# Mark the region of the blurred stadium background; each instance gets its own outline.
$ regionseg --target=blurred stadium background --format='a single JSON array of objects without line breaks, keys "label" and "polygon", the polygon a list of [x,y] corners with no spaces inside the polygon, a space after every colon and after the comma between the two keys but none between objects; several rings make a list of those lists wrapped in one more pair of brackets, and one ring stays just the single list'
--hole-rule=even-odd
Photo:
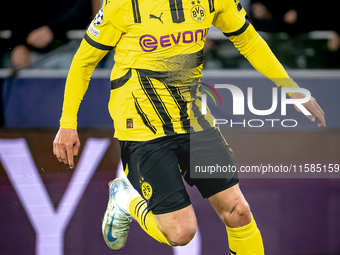
[{"label": "blurred stadium background", "polygon": [[[47,53],[26,67],[14,68],[11,63],[11,16],[6,13],[2,16],[7,18],[7,26],[0,26],[1,59],[0,80],[1,90],[0,139],[0,255],[62,255],[117,254],[132,255],[137,254],[214,255],[227,254],[228,248],[225,228],[211,207],[194,188],[187,187],[197,215],[199,231],[195,238],[188,246],[172,248],[158,243],[144,233],[133,220],[126,248],[119,252],[114,252],[107,248],[101,233],[101,222],[108,198],[108,182],[121,174],[118,142],[113,137],[113,126],[107,108],[110,89],[109,75],[114,52],[110,53],[99,65],[93,75],[90,86],[79,111],[79,131],[82,147],[74,171],[58,163],[52,152],[52,143],[58,127],[62,104],[64,86],[70,62],[84,34],[84,29],[66,31],[67,43]],[[229,124],[221,125],[222,131],[235,153],[238,164],[246,166],[273,165],[290,165],[319,164],[326,166],[340,164],[340,69],[340,50],[331,51],[327,45],[334,32],[328,30],[313,30],[293,35],[286,32],[261,33],[288,72],[300,86],[309,90],[326,113],[327,127],[320,129],[299,114],[290,106],[285,117],[281,116],[279,107],[268,119],[297,119],[298,125],[293,128],[285,128],[277,121],[273,128],[267,123],[261,128],[248,127],[247,121],[251,119],[266,119],[262,116],[254,116],[247,108],[244,116],[232,115],[232,96],[227,90],[218,90],[224,106],[217,105],[208,97],[208,105],[216,118],[229,120]],[[290,175],[286,177],[256,175],[254,179],[246,176],[240,180],[242,189],[250,205],[263,237],[266,253],[270,255],[331,255],[340,254],[340,171],[328,177],[310,173],[298,176]],[[207,36],[209,40],[205,53],[205,68],[203,82],[210,85],[219,84],[232,84],[240,87],[246,97],[247,86],[254,89],[254,105],[256,109],[270,109],[272,83],[256,72],[220,32],[212,28]],[[241,123],[246,120],[245,124],[230,126],[231,119],[235,122]],[[91,3],[95,11],[98,6],[95,0]],[[12,8],[8,2],[3,11]],[[244,7],[252,4],[244,0]]]}]

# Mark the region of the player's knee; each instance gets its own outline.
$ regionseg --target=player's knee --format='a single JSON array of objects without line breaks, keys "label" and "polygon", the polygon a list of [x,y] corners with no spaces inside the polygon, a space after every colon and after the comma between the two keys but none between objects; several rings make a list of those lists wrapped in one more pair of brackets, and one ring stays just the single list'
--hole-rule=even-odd
[{"label": "player's knee", "polygon": [[196,233],[197,227],[197,225],[196,224],[193,224],[182,227],[184,226],[178,226],[176,229],[176,230],[166,236],[171,246],[182,246],[188,244],[194,237]]},{"label": "player's knee", "polygon": [[246,225],[250,223],[251,221],[251,214],[249,205],[245,200],[241,200],[241,201],[234,202],[236,203],[231,207],[231,212],[226,212],[223,221],[230,227],[241,227]]},{"label": "player's knee", "polygon": [[187,245],[194,237],[196,233],[196,228],[186,228],[175,232],[168,236],[169,242],[172,246],[180,246]]},{"label": "player's knee", "polygon": [[232,213],[236,214],[239,217],[251,217],[250,213],[250,209],[249,204],[245,201],[240,202],[236,203],[231,212]]}]

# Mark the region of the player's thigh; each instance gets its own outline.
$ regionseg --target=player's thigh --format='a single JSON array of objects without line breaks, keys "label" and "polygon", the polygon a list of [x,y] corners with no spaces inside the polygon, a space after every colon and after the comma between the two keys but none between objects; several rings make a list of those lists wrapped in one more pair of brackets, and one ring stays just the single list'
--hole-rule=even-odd
[{"label": "player's thigh", "polygon": [[[217,128],[213,128],[191,135],[190,144],[190,165],[186,170],[184,174],[184,178],[190,186],[196,186],[203,198],[208,198],[218,193],[234,186],[239,183],[237,172],[232,169],[236,169],[236,163],[232,149],[225,140],[220,132]],[[196,173],[196,166],[204,167],[208,169],[206,166],[217,166],[221,169],[229,169],[231,170],[211,173],[208,171]],[[193,175],[197,178],[192,178]]]},{"label": "player's thigh", "polygon": [[201,175],[205,178],[195,178],[197,179],[188,178],[188,172],[186,172],[185,178],[190,185],[195,185],[204,198],[208,199],[221,219],[230,227],[239,227],[248,224],[251,216],[248,205],[238,185],[239,179],[238,181],[237,171],[233,171],[236,167],[236,163],[232,149],[230,147],[220,132],[217,128],[211,128],[211,129],[192,135],[191,144],[195,145],[191,147],[190,164],[190,168],[197,166],[213,166],[226,167],[232,171],[222,172],[219,175],[208,173]]},{"label": "player's thigh", "polygon": [[124,167],[128,178],[133,186],[147,202],[148,210],[152,210],[154,214],[165,214],[185,208],[191,204],[190,199],[186,191],[178,164],[178,160],[174,150],[176,150],[176,143],[166,137],[164,138],[141,143],[131,142],[121,142],[121,153]]}]

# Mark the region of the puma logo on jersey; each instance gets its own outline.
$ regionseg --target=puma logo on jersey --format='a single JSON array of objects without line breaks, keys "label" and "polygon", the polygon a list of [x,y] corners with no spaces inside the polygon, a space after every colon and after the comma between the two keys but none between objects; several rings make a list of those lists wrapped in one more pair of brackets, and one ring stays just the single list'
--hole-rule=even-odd
[{"label": "puma logo on jersey", "polygon": [[163,13],[160,13],[162,14],[158,17],[152,14],[150,14],[150,19],[153,19],[151,18],[156,19],[157,19],[161,21],[162,24],[163,22],[161,19],[161,17]]}]

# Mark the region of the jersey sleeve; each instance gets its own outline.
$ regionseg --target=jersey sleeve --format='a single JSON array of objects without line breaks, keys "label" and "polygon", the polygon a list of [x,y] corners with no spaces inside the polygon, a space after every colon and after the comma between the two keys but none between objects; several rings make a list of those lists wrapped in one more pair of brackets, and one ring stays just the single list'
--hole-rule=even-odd
[{"label": "jersey sleeve", "polygon": [[124,23],[124,12],[121,5],[120,6],[120,1],[116,0],[114,1],[104,0],[102,8],[98,12],[93,20],[90,24],[84,38],[90,45],[98,49],[103,50],[112,50],[115,46],[119,40],[122,34],[126,31],[126,27]]},{"label": "jersey sleeve", "polygon": [[106,54],[110,50],[116,45],[125,29],[124,24],[124,13],[118,0],[113,1],[108,0],[104,0],[103,6],[99,11],[94,19],[91,23],[82,42],[73,59],[68,76],[66,81],[62,114],[60,121],[60,128],[77,129],[77,113],[82,100],[87,90],[92,73],[98,63]]},{"label": "jersey sleeve", "polygon": [[73,59],[66,82],[64,96],[62,115],[60,121],[60,128],[65,128],[77,130],[77,115],[79,107],[84,96],[87,90],[92,73],[95,68],[100,60],[106,55],[107,51],[101,50],[93,47],[89,44],[83,39]]},{"label": "jersey sleeve", "polygon": [[[217,7],[217,11],[213,21],[213,25],[222,31],[230,40],[240,52],[241,54],[245,56],[255,69],[275,83],[279,87],[299,87],[289,76],[283,67],[272,52],[266,43],[247,20],[247,14],[239,2],[239,0],[218,0],[216,7]],[[295,93],[288,93],[290,96]]]},{"label": "jersey sleeve", "polygon": [[[266,77],[273,81],[278,87],[299,87],[289,76],[283,67],[270,49],[266,42],[263,39],[256,31],[252,25],[250,24],[246,30],[242,34],[235,36],[230,36],[229,38],[230,40],[240,52],[251,63],[254,68]],[[295,93],[286,93],[290,96]]]},{"label": "jersey sleeve", "polygon": [[244,32],[248,28],[249,24],[246,18],[246,13],[244,9],[238,0],[220,0],[216,2],[216,14],[213,21],[213,25],[224,33],[224,35],[228,37],[231,36],[235,36],[240,34]]}]

